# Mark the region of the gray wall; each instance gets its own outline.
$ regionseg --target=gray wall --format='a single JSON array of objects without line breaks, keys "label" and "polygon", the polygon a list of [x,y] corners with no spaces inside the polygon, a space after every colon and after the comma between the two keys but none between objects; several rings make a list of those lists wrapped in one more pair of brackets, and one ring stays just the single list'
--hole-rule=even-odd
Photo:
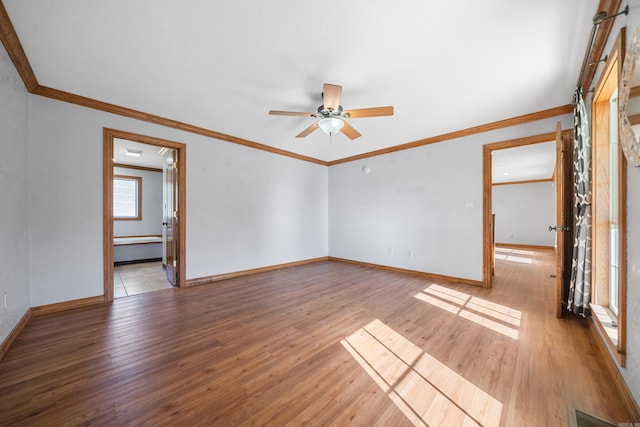
[{"label": "gray wall", "polygon": [[[0,258],[3,262],[0,272],[0,343],[5,339],[30,307],[29,292],[29,190],[28,125],[29,97],[20,78],[3,47],[0,44],[0,146],[2,150],[0,157]],[[5,294],[7,303],[6,309],[4,304]]]},{"label": "gray wall", "polygon": [[516,184],[493,186],[492,205],[496,220],[495,229],[495,242],[502,243],[541,246],[555,246],[555,232],[548,231],[548,226],[556,224],[556,193],[554,184],[550,182],[537,183]]},{"label": "gray wall", "polygon": [[[640,175],[640,169],[629,166],[627,174],[627,274],[627,351],[626,368],[621,368],[621,372],[632,392],[636,402],[640,402],[640,312],[638,308],[640,304]],[[631,41],[636,30],[640,25],[640,0],[624,2],[622,6],[629,4],[630,12],[628,16],[621,15],[616,20],[604,53],[609,54],[621,27],[626,25],[627,39],[627,47]],[[603,66],[599,66],[595,81],[599,78]],[[586,101],[591,102],[591,96]]]},{"label": "gray wall", "polygon": [[[555,131],[556,118],[554,118],[384,155],[329,167],[329,239],[331,256],[472,280],[482,280],[482,252],[483,248],[482,207],[483,194],[482,181],[482,146],[486,144]],[[563,129],[572,128],[572,116],[562,116]],[[362,171],[366,165],[372,170],[367,174]]]},{"label": "gray wall", "polygon": [[103,126],[185,143],[187,147],[187,198],[186,275],[188,279],[326,256],[328,251],[327,234],[327,168],[322,166],[204,137],[129,119],[33,95],[31,115],[31,266],[30,270],[31,304],[35,306],[99,295],[103,294],[102,205],[102,174]]}]

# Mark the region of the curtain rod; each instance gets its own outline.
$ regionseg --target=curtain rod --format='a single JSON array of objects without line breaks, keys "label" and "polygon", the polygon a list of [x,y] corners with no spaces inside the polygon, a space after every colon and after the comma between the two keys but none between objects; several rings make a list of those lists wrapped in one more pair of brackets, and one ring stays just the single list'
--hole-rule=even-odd
[{"label": "curtain rod", "polygon": [[628,15],[629,10],[629,6],[627,4],[624,10],[614,15],[608,16],[605,11],[601,11],[596,14],[593,18],[593,26],[591,32],[590,38],[587,51],[583,61],[580,77],[578,83],[578,88],[581,88],[587,68],[591,65],[599,63],[600,61],[593,62],[589,62],[590,57],[594,47],[596,38],[601,24],[610,19],[613,19],[622,14]]}]

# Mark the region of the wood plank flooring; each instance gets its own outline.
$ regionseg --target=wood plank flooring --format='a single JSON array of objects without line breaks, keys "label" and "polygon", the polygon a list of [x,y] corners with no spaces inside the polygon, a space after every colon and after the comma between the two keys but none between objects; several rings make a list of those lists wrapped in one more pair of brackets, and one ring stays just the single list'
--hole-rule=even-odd
[{"label": "wood plank flooring", "polygon": [[29,322],[0,365],[0,425],[190,425],[250,426],[259,425],[461,426],[567,426],[569,404],[615,422],[630,422],[582,319],[556,319],[554,309],[553,255],[549,250],[507,254],[496,262],[496,281],[492,290],[425,279],[405,274],[328,261],[190,288],[174,288],[117,299],[113,304],[36,317]]}]

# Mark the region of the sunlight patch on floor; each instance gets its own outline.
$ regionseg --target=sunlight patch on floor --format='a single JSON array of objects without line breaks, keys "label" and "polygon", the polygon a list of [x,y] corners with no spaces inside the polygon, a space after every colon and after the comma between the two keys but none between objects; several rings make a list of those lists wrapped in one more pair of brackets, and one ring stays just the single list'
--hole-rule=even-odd
[{"label": "sunlight patch on floor", "polygon": [[528,264],[532,264],[534,259],[530,257],[535,255],[535,252],[524,250],[502,248],[496,247],[495,250],[495,259],[499,260],[523,263]]},{"label": "sunlight patch on floor", "polygon": [[457,291],[452,290],[436,284],[432,284],[414,297],[448,312],[461,317],[513,339],[517,341],[521,319],[521,312],[517,310]]},{"label": "sunlight patch on floor", "polygon": [[503,404],[418,347],[381,321],[376,319],[340,342],[345,348],[414,425],[423,426],[475,426],[490,427],[500,425]]},{"label": "sunlight patch on floor", "polygon": [[526,264],[530,264],[534,263],[532,258],[521,257],[510,255],[505,258],[506,261],[522,263]]},{"label": "sunlight patch on floor", "polygon": [[476,297],[472,297],[467,304],[467,308],[471,309],[492,317],[503,322],[511,324],[519,328],[521,320],[521,311],[515,309]]}]

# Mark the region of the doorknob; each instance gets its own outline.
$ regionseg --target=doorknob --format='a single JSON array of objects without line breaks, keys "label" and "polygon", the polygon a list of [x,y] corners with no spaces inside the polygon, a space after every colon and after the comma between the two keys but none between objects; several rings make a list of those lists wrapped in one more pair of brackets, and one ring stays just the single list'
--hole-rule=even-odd
[{"label": "doorknob", "polygon": [[569,227],[567,226],[549,226],[548,229],[550,231],[554,231],[567,232],[569,231]]}]

